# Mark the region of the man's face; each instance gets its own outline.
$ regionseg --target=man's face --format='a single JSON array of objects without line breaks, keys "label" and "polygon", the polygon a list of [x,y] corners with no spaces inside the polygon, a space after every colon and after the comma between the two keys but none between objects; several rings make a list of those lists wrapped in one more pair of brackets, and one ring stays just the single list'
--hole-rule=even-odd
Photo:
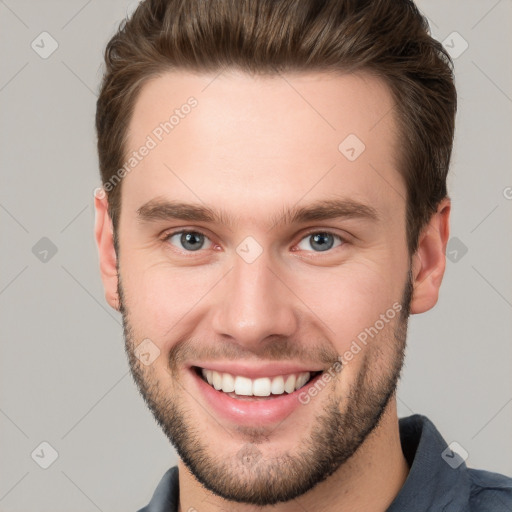
[{"label": "man's face", "polygon": [[[374,428],[393,395],[403,358],[410,291],[405,219],[405,186],[396,168],[399,145],[390,92],[382,82],[367,75],[329,75],[321,73],[258,78],[226,72],[219,76],[170,73],[146,83],[137,101],[129,130],[129,154],[146,143],[148,135],[158,143],[122,181],[122,209],[119,226],[119,284],[127,351],[134,378],[151,411],[189,469],[206,488],[227,499],[263,505],[293,499],[326,478],[348,459]],[[191,205],[222,213],[221,219],[198,218],[185,208],[160,208],[165,201]],[[180,111],[180,119],[168,133],[154,130],[193,96],[198,105]],[[338,203],[337,216],[317,214],[293,216],[285,213],[328,204]],[[152,355],[159,354],[150,365],[142,363],[134,349],[144,340]],[[202,370],[219,370],[212,383],[222,382],[228,391],[217,390],[202,378]],[[271,390],[278,394],[267,396],[243,395]],[[171,211],[186,214],[183,218],[170,217]],[[308,376],[315,378],[296,391]],[[290,375],[304,374],[297,383]],[[281,388],[288,381],[288,393]]]}]

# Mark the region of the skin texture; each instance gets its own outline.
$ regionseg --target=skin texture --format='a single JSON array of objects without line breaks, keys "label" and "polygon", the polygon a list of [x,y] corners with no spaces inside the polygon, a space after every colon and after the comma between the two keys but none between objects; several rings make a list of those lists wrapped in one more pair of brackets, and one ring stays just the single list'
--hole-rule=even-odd
[{"label": "skin texture", "polygon": [[[405,224],[405,185],[396,168],[400,136],[393,113],[393,101],[386,84],[371,75],[293,74],[271,77],[254,77],[228,70],[219,75],[170,72],[148,82],[141,91],[129,126],[128,151],[136,150],[162,121],[193,96],[198,103],[122,181],[122,203],[116,256],[106,198],[96,197],[96,236],[106,300],[123,314],[125,341],[132,374],[146,403],[180,455],[180,510],[218,511],[223,510],[252,511],[338,510],[341,502],[347,510],[386,510],[405,480],[408,469],[400,447],[394,391],[402,364],[408,313],[421,313],[435,306],[445,267],[445,253],[449,232],[450,199],[443,200],[420,236],[418,250],[411,258],[407,251]],[[200,393],[188,368],[193,362],[245,361],[250,363],[289,362],[327,369],[365,329],[372,326],[397,303],[402,308],[343,368],[311,402],[298,408],[277,425],[238,425],[215,413]],[[341,218],[276,225],[286,209],[328,199],[349,199],[375,208],[378,218]],[[137,209],[154,199],[172,200],[220,209],[233,223],[160,219],[149,222],[138,219]],[[356,134],[366,148],[356,160],[350,162],[337,148],[349,134]],[[135,347],[148,337],[161,353],[150,366],[143,365],[135,356]],[[263,251],[251,264],[238,255],[237,246],[250,235]],[[181,229],[204,234],[195,252],[180,244],[180,236],[168,237]],[[331,232],[333,247],[321,252],[310,235]]]}]

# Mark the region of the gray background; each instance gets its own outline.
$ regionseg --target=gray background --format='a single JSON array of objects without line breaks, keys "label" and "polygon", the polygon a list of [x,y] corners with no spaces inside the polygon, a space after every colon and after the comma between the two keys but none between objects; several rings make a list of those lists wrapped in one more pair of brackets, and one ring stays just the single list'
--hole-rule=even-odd
[{"label": "gray background", "polygon": [[[57,1],[0,0],[0,41],[2,50],[0,84],[2,181],[0,203],[2,238],[0,290],[2,336],[0,366],[0,511],[133,511],[146,504],[164,471],[176,463],[176,455],[139,396],[129,374],[123,347],[120,315],[109,308],[104,299],[93,232],[94,221],[93,190],[100,184],[95,150],[94,115],[104,47],[119,22],[133,7],[133,2],[89,0]],[[512,474],[512,336],[511,208],[512,79],[510,62],[512,5],[510,0],[421,1],[417,3],[430,20],[434,35],[459,54],[468,42],[468,48],[455,59],[459,104],[456,139],[449,189],[453,204],[448,264],[439,303],[431,312],[411,318],[407,362],[399,392],[399,415],[417,412],[431,417],[449,443],[456,440],[469,454],[467,465]],[[30,45],[45,30],[59,43],[56,51],[44,60]],[[39,444],[46,440],[59,455],[47,470],[37,464],[51,462],[51,449]],[[40,252],[49,246],[49,238],[58,252]],[[45,36],[44,51],[52,48]]]}]

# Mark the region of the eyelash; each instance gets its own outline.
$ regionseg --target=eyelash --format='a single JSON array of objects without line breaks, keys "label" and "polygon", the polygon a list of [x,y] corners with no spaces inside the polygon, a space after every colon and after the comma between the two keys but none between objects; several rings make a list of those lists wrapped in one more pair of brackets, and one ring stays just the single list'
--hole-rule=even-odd
[{"label": "eyelash", "polygon": [[[338,245],[324,251],[309,251],[322,256],[323,253],[331,254],[335,249],[343,246],[348,243],[347,239],[338,234],[328,230],[322,230],[314,229],[309,231],[302,236],[297,245],[305,239],[315,234],[326,234],[338,239],[341,243]],[[208,235],[200,230],[192,229],[188,230],[184,229],[174,231],[165,233],[162,238],[162,242],[168,242],[174,235],[188,233],[200,234],[213,243]],[[190,254],[192,258],[195,253],[201,253],[204,249],[200,249],[196,251],[181,250],[183,253]]]}]

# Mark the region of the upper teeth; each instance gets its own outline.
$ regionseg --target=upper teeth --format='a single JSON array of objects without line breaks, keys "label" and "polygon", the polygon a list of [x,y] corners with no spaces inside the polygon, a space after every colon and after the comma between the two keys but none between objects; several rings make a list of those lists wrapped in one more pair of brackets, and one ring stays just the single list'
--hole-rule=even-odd
[{"label": "upper teeth", "polygon": [[269,396],[271,393],[277,395],[285,393],[291,393],[305,385],[308,381],[310,377],[310,372],[304,372],[282,376],[278,376],[271,378],[266,377],[253,379],[241,376],[234,376],[228,373],[220,373],[216,371],[202,368],[202,374],[206,381],[216,389],[227,393],[234,392],[238,395],[255,396]]}]

